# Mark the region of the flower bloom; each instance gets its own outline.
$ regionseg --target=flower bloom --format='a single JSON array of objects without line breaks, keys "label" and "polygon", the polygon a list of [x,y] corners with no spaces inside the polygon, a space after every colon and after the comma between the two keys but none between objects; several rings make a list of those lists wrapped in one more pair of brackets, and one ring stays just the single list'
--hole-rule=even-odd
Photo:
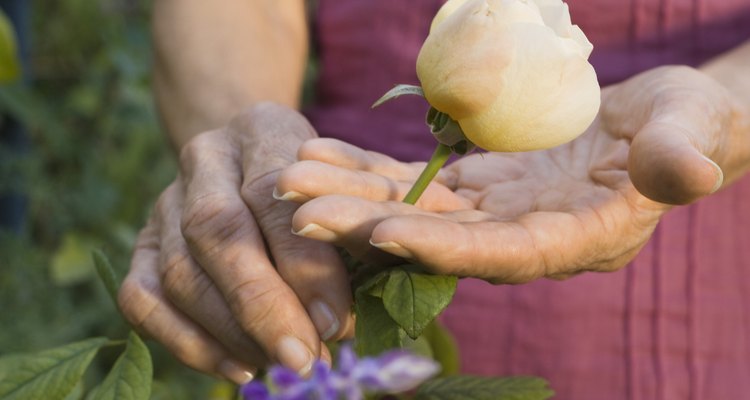
[{"label": "flower bloom", "polygon": [[417,71],[426,99],[437,110],[447,114],[458,123],[467,138],[478,146],[491,151],[525,151],[549,148],[574,139],[589,126],[597,114],[600,102],[600,90],[594,69],[587,61],[593,47],[578,26],[572,25],[567,5],[560,0],[448,0],[433,19],[429,35],[420,51],[417,62]]},{"label": "flower bloom", "polygon": [[413,389],[439,371],[439,366],[432,360],[417,356],[402,350],[390,351],[376,358],[365,357],[359,360],[350,347],[345,345],[340,348],[337,370],[332,370],[324,363],[317,361],[314,365],[309,378],[305,380],[295,372],[283,367],[277,366],[268,371],[272,386],[276,389],[274,394],[261,382],[250,382],[240,389],[245,400],[340,400],[362,400],[365,393],[399,393]]}]

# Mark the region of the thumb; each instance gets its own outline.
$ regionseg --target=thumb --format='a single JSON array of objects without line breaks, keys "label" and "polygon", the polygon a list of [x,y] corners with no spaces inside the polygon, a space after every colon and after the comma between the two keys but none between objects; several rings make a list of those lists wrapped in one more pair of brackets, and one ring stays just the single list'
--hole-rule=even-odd
[{"label": "thumb", "polygon": [[688,204],[719,189],[723,182],[723,172],[717,164],[701,152],[693,143],[701,143],[700,134],[688,125],[656,120],[653,120],[643,126],[632,140],[628,161],[628,170],[630,178],[638,191],[645,196],[657,202],[675,205]]}]

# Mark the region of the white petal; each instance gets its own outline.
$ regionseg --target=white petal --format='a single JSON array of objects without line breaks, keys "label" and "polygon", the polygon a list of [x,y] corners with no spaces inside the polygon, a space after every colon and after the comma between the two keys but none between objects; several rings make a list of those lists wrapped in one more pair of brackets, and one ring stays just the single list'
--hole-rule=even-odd
[{"label": "white petal", "polygon": [[593,50],[593,45],[587,38],[584,33],[577,25],[573,25],[571,29],[571,37],[581,48],[582,53],[581,53],[584,58],[588,58]]},{"label": "white petal", "polygon": [[539,5],[540,12],[545,25],[553,29],[558,36],[565,37],[570,37],[571,33],[570,32],[572,26],[569,11],[567,4],[562,3],[558,1],[558,4],[550,5]]}]

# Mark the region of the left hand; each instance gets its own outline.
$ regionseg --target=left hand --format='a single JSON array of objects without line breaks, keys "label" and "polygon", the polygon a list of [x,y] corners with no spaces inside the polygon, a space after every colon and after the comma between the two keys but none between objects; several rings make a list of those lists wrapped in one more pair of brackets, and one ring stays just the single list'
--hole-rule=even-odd
[{"label": "left hand", "polygon": [[496,283],[521,283],[542,277],[561,278],[585,271],[614,271],[628,263],[648,240],[662,215],[674,205],[690,203],[739,178],[750,165],[750,134],[747,123],[747,105],[741,105],[725,88],[700,72],[687,67],[664,67],[651,70],[603,91],[601,113],[585,133],[571,143],[544,151],[511,154],[489,153],[466,156],[443,170],[440,180],[433,182],[415,207],[399,202],[424,164],[407,164],[330,139],[318,139],[307,142],[299,151],[300,162],[284,170],[277,181],[277,191],[293,201],[306,202],[294,215],[293,228],[300,235],[344,246],[354,254],[367,254],[374,246],[385,252],[421,263],[435,273],[477,277]]}]

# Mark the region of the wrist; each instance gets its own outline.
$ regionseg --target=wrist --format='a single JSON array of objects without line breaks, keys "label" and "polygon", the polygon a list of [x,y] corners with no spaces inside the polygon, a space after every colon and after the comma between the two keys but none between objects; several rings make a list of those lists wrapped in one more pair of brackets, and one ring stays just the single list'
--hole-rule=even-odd
[{"label": "wrist", "polygon": [[730,182],[742,176],[750,167],[750,77],[747,73],[750,68],[750,40],[749,40],[730,51],[716,57],[700,67],[699,70],[711,78],[726,90],[731,110],[729,114],[730,118],[725,136],[730,144],[727,150],[732,154],[726,166],[722,166],[725,173],[725,181]]},{"label": "wrist", "polygon": [[750,40],[728,52],[716,57],[698,68],[699,70],[712,78],[728,90],[738,101],[739,110],[746,115],[750,114],[750,76],[747,72],[750,68]]}]

